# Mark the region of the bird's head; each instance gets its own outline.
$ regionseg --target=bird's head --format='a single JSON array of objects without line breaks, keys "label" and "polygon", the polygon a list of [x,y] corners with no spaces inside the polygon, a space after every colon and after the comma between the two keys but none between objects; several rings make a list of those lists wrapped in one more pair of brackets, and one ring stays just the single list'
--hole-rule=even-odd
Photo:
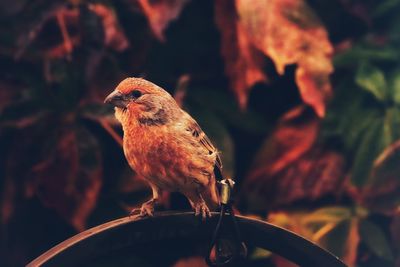
[{"label": "bird's head", "polygon": [[121,122],[123,126],[129,123],[137,123],[145,125],[158,125],[165,124],[169,119],[177,105],[175,101],[170,94],[160,87],[151,82],[141,78],[126,78],[116,87],[114,91],[105,98],[104,102],[114,106],[117,119]]}]

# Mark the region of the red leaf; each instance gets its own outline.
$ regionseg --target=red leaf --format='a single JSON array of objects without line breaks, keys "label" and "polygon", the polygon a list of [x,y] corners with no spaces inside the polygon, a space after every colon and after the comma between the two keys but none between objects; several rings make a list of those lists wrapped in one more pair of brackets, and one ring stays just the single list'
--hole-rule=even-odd
[{"label": "red leaf", "polygon": [[90,4],[88,8],[95,13],[100,17],[102,21],[105,38],[104,42],[106,46],[110,47],[118,51],[122,51],[129,47],[129,43],[122,29],[119,24],[116,16],[114,12],[108,7],[104,5],[100,4]]},{"label": "red leaf", "polygon": [[[60,32],[61,38],[55,43],[51,43],[55,41],[44,42],[40,40],[41,46],[35,49],[40,51],[45,58],[62,58],[70,55],[75,47],[81,44],[82,32],[75,30],[80,28],[80,16],[81,16],[79,8],[68,8],[63,5],[58,5],[46,12],[39,22],[31,27],[30,31],[21,35],[18,41],[19,45],[19,49],[16,53],[15,57],[20,58],[28,46],[32,44],[37,38],[46,24],[57,22]],[[88,8],[100,18],[102,23],[104,34],[104,45],[120,52],[128,48],[129,43],[119,23],[115,14],[111,8],[102,4],[89,4]],[[53,35],[50,39],[54,39]],[[43,48],[43,43],[46,44]]]},{"label": "red leaf", "polygon": [[292,64],[297,64],[296,77],[296,82],[298,86],[304,102],[312,107],[321,118],[325,113],[325,103],[331,94],[331,86],[329,80],[329,75],[333,70],[331,62],[332,46],[328,39],[327,32],[318,18],[308,5],[302,0],[278,0],[264,1],[236,0],[240,23],[254,45],[273,60],[276,66],[277,72],[282,75],[284,71],[285,66]]},{"label": "red leaf", "polygon": [[306,114],[305,106],[299,106],[286,113],[281,119],[275,131],[269,139],[265,142],[258,155],[256,156],[255,165],[252,169],[248,177],[250,181],[263,174],[268,173],[273,176],[310,150],[316,139],[319,129],[319,120],[312,114]]},{"label": "red leaf", "polygon": [[301,199],[315,200],[327,194],[338,194],[344,175],[344,159],[338,153],[319,147],[316,141],[320,126],[319,120],[314,113],[308,111],[303,107],[297,107],[283,116],[280,121],[276,129],[261,148],[255,160],[254,164],[245,181],[244,188],[250,202],[257,202],[255,207],[265,209],[288,204]]},{"label": "red leaf", "polygon": [[236,95],[240,106],[244,108],[247,103],[248,94],[252,86],[259,82],[266,82],[267,78],[263,72],[263,55],[258,51],[254,47],[246,33],[246,29],[237,20],[237,15],[234,2],[230,0],[221,0],[215,2],[215,15],[216,23],[221,33],[221,52],[225,62],[225,72],[230,81],[230,86]]},{"label": "red leaf", "polygon": [[47,10],[42,11],[39,18],[34,22],[30,23],[27,28],[18,38],[16,44],[17,44],[17,48],[14,54],[15,59],[20,59],[27,49],[37,37],[42,30],[45,24],[51,19],[55,17],[58,12],[62,12],[65,8],[65,4],[61,2],[54,2],[45,9]]},{"label": "red leaf", "polygon": [[60,216],[70,223],[79,230],[83,230],[85,227],[86,220],[96,203],[102,182],[101,177],[102,170],[99,163],[101,159],[99,152],[96,148],[96,142],[87,131],[80,129],[70,129],[66,128],[60,131],[55,148],[50,151],[45,160],[36,165],[32,169],[30,178],[31,190],[31,194],[37,194],[43,203],[47,206],[56,210]]},{"label": "red leaf", "polygon": [[184,7],[190,0],[138,0],[138,4],[139,3],[143,11],[156,38],[157,38],[161,41],[165,41],[164,30],[168,27],[169,23],[177,18]]}]

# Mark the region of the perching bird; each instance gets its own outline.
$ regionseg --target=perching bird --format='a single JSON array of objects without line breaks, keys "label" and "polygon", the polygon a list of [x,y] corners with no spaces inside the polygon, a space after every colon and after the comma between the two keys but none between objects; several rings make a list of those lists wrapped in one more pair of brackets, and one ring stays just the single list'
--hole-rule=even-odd
[{"label": "perching bird", "polygon": [[172,192],[180,192],[186,196],[194,210],[196,215],[200,214],[204,218],[211,215],[209,207],[214,208],[218,206],[219,200],[216,184],[216,178],[222,178],[221,171],[222,165],[219,153],[194,119],[186,112],[180,108],[172,96],[162,88],[144,79],[138,78],[127,78],[121,82],[111,94],[104,101],[115,106],[115,115],[122,125],[124,134],[123,141],[123,147],[126,158],[129,164],[135,171],[146,179],[152,190],[153,198],[141,205],[140,215],[144,216],[148,215],[152,216],[154,211],[154,205],[159,198],[161,190],[166,190]]}]

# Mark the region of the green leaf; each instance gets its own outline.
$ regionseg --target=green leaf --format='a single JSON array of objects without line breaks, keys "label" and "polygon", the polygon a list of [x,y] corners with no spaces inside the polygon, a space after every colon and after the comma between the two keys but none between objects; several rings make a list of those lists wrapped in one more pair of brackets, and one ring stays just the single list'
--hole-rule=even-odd
[{"label": "green leaf", "polygon": [[391,96],[393,100],[396,104],[400,104],[400,68],[398,68],[391,72],[389,79],[389,91]]},{"label": "green leaf", "polygon": [[367,131],[363,136],[360,144],[356,153],[354,162],[353,164],[351,181],[355,186],[360,187],[364,186],[369,178],[373,163],[377,155],[382,151],[384,147],[381,142],[383,131],[383,122],[380,120],[376,120],[370,123],[372,124],[365,130]]},{"label": "green leaf", "polygon": [[345,148],[352,152],[358,147],[363,136],[373,122],[377,120],[381,120],[382,116],[382,111],[376,106],[372,105],[368,100],[369,96],[365,91],[355,90],[353,86],[352,90],[357,92],[352,94],[348,94],[345,100],[339,98],[338,101],[341,102],[342,107],[338,110],[336,110],[336,116],[339,116],[340,118],[338,125],[340,127],[340,131],[343,135],[343,139]]},{"label": "green leaf", "polygon": [[328,138],[343,135],[346,130],[347,124],[352,125],[352,123],[347,123],[347,121],[351,120],[353,116],[343,116],[343,114],[353,114],[360,107],[358,107],[361,100],[359,90],[354,90],[352,81],[343,80],[335,87],[335,94],[333,99],[330,103],[328,107],[326,116],[322,123],[322,135]]},{"label": "green leaf", "polygon": [[400,159],[400,140],[398,140],[392,144],[385,149],[377,158],[374,165],[373,174],[370,179],[368,183],[369,185],[374,187],[375,191],[381,187],[388,187],[386,186],[394,187],[394,184],[398,183],[398,174],[400,170],[398,163]]},{"label": "green leaf", "polygon": [[[344,143],[347,148],[352,151],[359,147],[363,137],[370,127],[375,121],[380,120],[379,111],[376,109],[370,108],[372,109],[362,110],[363,109],[354,110],[353,116],[348,116],[346,127],[344,133]],[[349,114],[348,112],[343,114]],[[346,115],[343,116],[347,117]]]},{"label": "green leaf", "polygon": [[344,52],[339,54],[334,57],[333,61],[335,68],[350,66],[356,66],[359,62],[363,60],[374,61],[397,62],[400,56],[398,49],[395,47],[388,46],[380,47],[372,46],[369,44],[364,44],[363,43],[354,45],[351,49],[349,49]]},{"label": "green leaf", "polygon": [[386,214],[395,214],[400,204],[400,179],[399,175],[400,167],[399,169],[400,151],[400,139],[386,147],[385,149],[375,160],[371,175],[362,191],[361,190],[363,205],[375,212]]},{"label": "green leaf", "polygon": [[343,80],[335,89],[335,96],[328,109],[327,115],[322,124],[322,134],[327,139],[334,137],[340,137],[343,142],[346,152],[351,156],[357,149],[362,139],[368,128],[373,122],[382,118],[383,114],[381,105],[375,101],[369,93],[356,87],[353,81]]},{"label": "green leaf", "polygon": [[380,227],[373,223],[368,220],[362,220],[360,224],[359,230],[361,239],[366,245],[369,249],[369,250],[379,257],[388,260],[393,260],[393,254],[390,247],[389,243],[384,233]]},{"label": "green leaf", "polygon": [[399,130],[400,124],[400,107],[398,107],[394,106],[386,109],[385,119],[385,123],[387,123],[390,128],[390,134],[391,132],[390,140],[387,140],[387,145],[391,144],[396,139],[400,138],[400,128]]},{"label": "green leaf", "polygon": [[386,109],[384,120],[384,140],[383,140],[385,147],[390,145],[393,141],[400,138],[400,107],[390,107]]},{"label": "green leaf", "polygon": [[271,252],[267,250],[262,248],[256,247],[249,257],[251,260],[255,260],[264,259],[269,257],[273,254]]},{"label": "green leaf", "polygon": [[399,110],[396,106],[386,107],[375,101],[369,93],[365,90],[357,89],[351,81],[344,80],[337,88],[336,94],[334,99],[328,110],[327,117],[323,125],[323,131],[327,137],[340,137],[343,143],[345,152],[353,159],[352,176],[351,180],[353,184],[360,187],[368,183],[372,167],[375,159],[383,150],[395,140],[400,137],[400,114]]},{"label": "green leaf", "polygon": [[358,69],[356,74],[355,81],[357,85],[373,94],[377,100],[382,102],[386,100],[387,94],[387,86],[384,74],[381,70],[372,65],[367,62],[363,62]]},{"label": "green leaf", "polygon": [[386,0],[384,1],[378,1],[380,2],[378,6],[376,7],[372,13],[373,17],[379,17],[384,15],[388,12],[392,11],[394,7],[395,8],[400,4],[400,0]]}]

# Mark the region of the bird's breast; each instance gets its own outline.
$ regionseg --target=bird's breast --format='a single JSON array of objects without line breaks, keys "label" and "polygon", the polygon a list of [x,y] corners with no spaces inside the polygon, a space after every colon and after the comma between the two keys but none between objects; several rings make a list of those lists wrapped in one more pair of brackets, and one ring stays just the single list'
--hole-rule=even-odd
[{"label": "bird's breast", "polygon": [[147,127],[136,127],[124,132],[124,151],[128,162],[135,171],[151,182],[159,186],[160,188],[172,191],[180,191],[185,187],[189,187],[206,177],[201,183],[207,183],[208,179],[206,176],[213,170],[213,166],[215,159],[206,154],[202,155],[199,149],[182,137],[179,132],[174,132],[166,126],[155,127],[151,126]]},{"label": "bird's breast", "polygon": [[184,157],[185,152],[181,144],[179,145],[175,140],[170,138],[167,129],[163,129],[163,127],[158,127],[153,131],[154,127],[150,126],[151,127],[138,127],[135,129],[131,129],[130,133],[124,134],[124,152],[128,162],[133,169],[145,178],[150,181],[165,189],[172,190],[176,190],[182,182],[185,182],[184,177],[188,171],[182,159]]}]

